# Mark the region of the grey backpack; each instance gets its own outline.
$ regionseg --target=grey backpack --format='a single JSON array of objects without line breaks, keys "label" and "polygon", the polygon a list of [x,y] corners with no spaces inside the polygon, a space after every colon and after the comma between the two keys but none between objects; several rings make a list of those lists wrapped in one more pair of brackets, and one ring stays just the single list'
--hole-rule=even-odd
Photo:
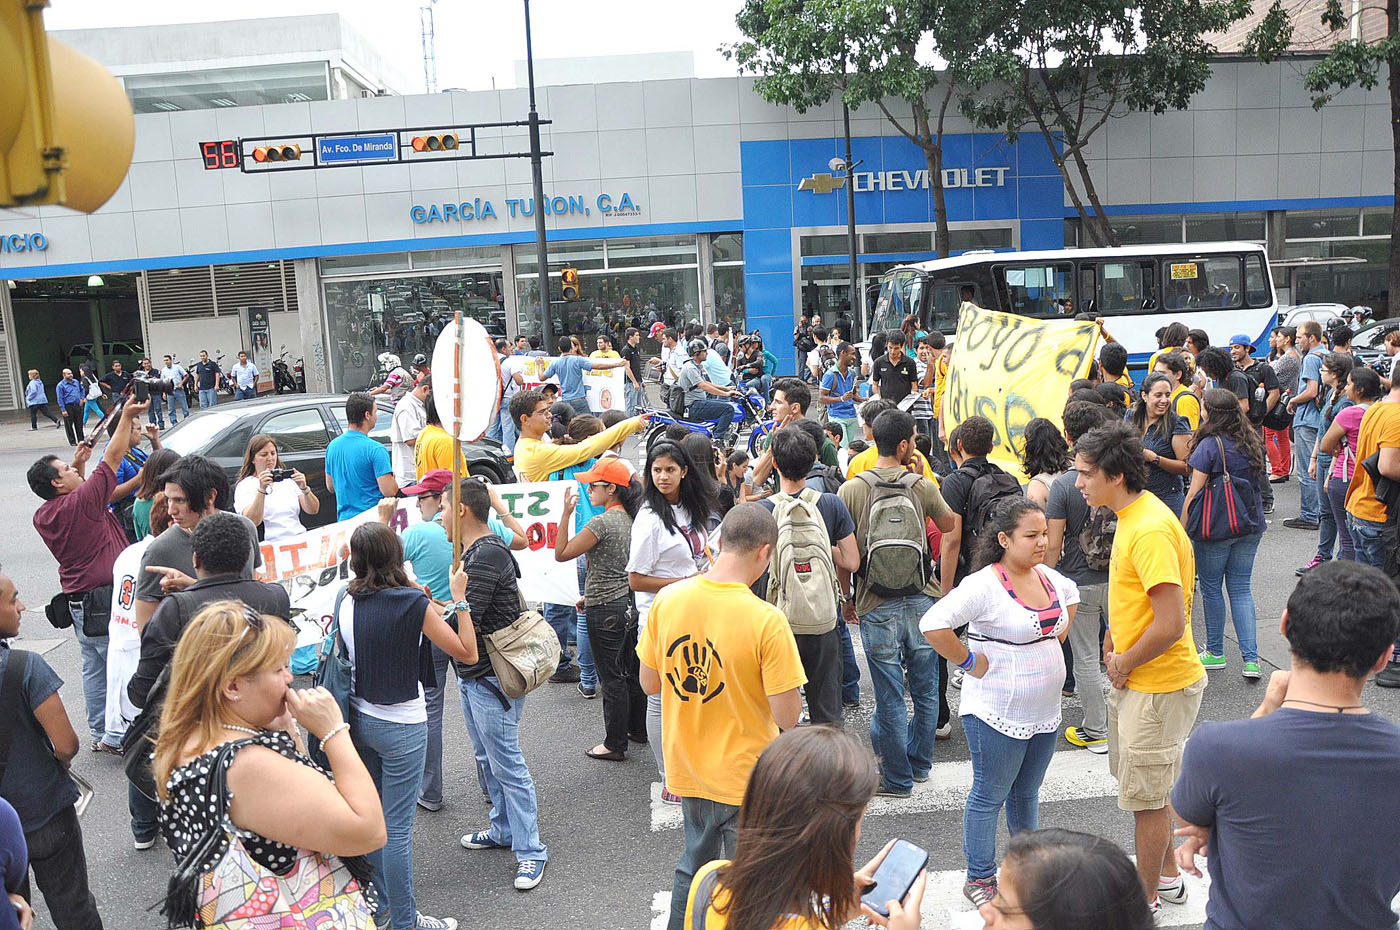
[{"label": "grey backpack", "polygon": [[932,564],[926,534],[926,520],[922,504],[914,488],[923,477],[907,472],[894,481],[885,480],[871,470],[857,476],[868,485],[868,503],[859,528],[865,542],[860,574],[871,592],[882,598],[900,597],[921,592],[932,577]]}]

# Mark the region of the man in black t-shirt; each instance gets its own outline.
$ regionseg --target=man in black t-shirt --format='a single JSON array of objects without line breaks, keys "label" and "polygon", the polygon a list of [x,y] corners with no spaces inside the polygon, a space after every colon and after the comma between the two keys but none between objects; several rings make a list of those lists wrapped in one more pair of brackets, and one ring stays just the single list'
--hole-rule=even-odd
[{"label": "man in black t-shirt", "polygon": [[210,359],[206,350],[201,350],[199,354],[199,361],[193,366],[192,373],[195,377],[199,401],[201,409],[217,406],[217,390],[222,379],[222,373],[218,364]]},{"label": "man in black t-shirt", "polygon": [[644,401],[643,370],[643,361],[640,349],[641,334],[637,328],[629,327],[625,332],[625,343],[620,353],[621,357],[627,361],[625,388],[626,411],[630,417],[636,414],[639,403]]},{"label": "man in black t-shirt", "polygon": [[105,388],[110,391],[112,395],[117,396],[121,395],[133,380],[133,374],[124,371],[121,361],[113,361],[111,365],[111,371],[100,379]]},{"label": "man in black t-shirt", "polygon": [[917,369],[914,360],[904,353],[905,343],[905,336],[899,329],[887,333],[887,354],[874,362],[871,374],[872,381],[876,384],[879,396],[886,401],[897,404],[910,394],[918,379]]}]

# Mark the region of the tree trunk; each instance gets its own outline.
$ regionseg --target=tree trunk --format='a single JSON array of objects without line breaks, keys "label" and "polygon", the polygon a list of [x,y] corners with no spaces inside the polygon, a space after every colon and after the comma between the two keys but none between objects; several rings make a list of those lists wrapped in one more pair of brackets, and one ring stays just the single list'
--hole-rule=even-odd
[{"label": "tree trunk", "polygon": [[[1400,225],[1400,62],[1392,56],[1388,63],[1388,77],[1390,98],[1392,141],[1395,158],[1393,181],[1395,203],[1392,209],[1392,228],[1388,274],[1388,295],[1387,306],[1381,315],[1389,316],[1393,314],[1391,305],[1400,299]],[[1400,28],[1400,0],[1387,0],[1386,13],[1390,35],[1395,35]]]},{"label": "tree trunk", "polygon": [[946,104],[946,97],[944,107],[940,108],[937,135],[933,132],[927,107],[917,101],[912,104],[916,140],[925,156],[931,190],[933,194],[935,229],[934,236],[935,250],[940,258],[950,257],[950,238],[947,219],[946,200],[942,182],[942,125]]}]

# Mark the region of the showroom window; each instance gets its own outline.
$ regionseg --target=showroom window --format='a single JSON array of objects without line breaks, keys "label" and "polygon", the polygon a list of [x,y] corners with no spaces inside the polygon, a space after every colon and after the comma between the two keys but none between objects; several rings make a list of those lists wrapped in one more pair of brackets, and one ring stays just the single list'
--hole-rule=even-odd
[{"label": "showroom window", "polygon": [[716,321],[728,322],[737,331],[747,331],[747,320],[744,293],[744,267],[742,241],[742,233],[728,233],[713,235],[710,241],[713,272]]}]

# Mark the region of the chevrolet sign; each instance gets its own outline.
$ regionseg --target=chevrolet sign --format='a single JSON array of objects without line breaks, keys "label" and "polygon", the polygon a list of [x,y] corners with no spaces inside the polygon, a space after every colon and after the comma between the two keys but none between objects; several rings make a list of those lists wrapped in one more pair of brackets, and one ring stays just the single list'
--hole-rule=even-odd
[{"label": "chevrolet sign", "polygon": [[[853,191],[858,192],[916,190],[930,188],[930,174],[925,168],[914,171],[857,172],[853,174]],[[1010,169],[1006,167],[987,167],[974,169],[964,168],[945,169],[941,172],[943,189],[1003,187]],[[827,173],[816,173],[809,177],[802,179],[798,186],[799,191],[807,190],[817,194],[828,194],[844,187],[846,179]]]}]

